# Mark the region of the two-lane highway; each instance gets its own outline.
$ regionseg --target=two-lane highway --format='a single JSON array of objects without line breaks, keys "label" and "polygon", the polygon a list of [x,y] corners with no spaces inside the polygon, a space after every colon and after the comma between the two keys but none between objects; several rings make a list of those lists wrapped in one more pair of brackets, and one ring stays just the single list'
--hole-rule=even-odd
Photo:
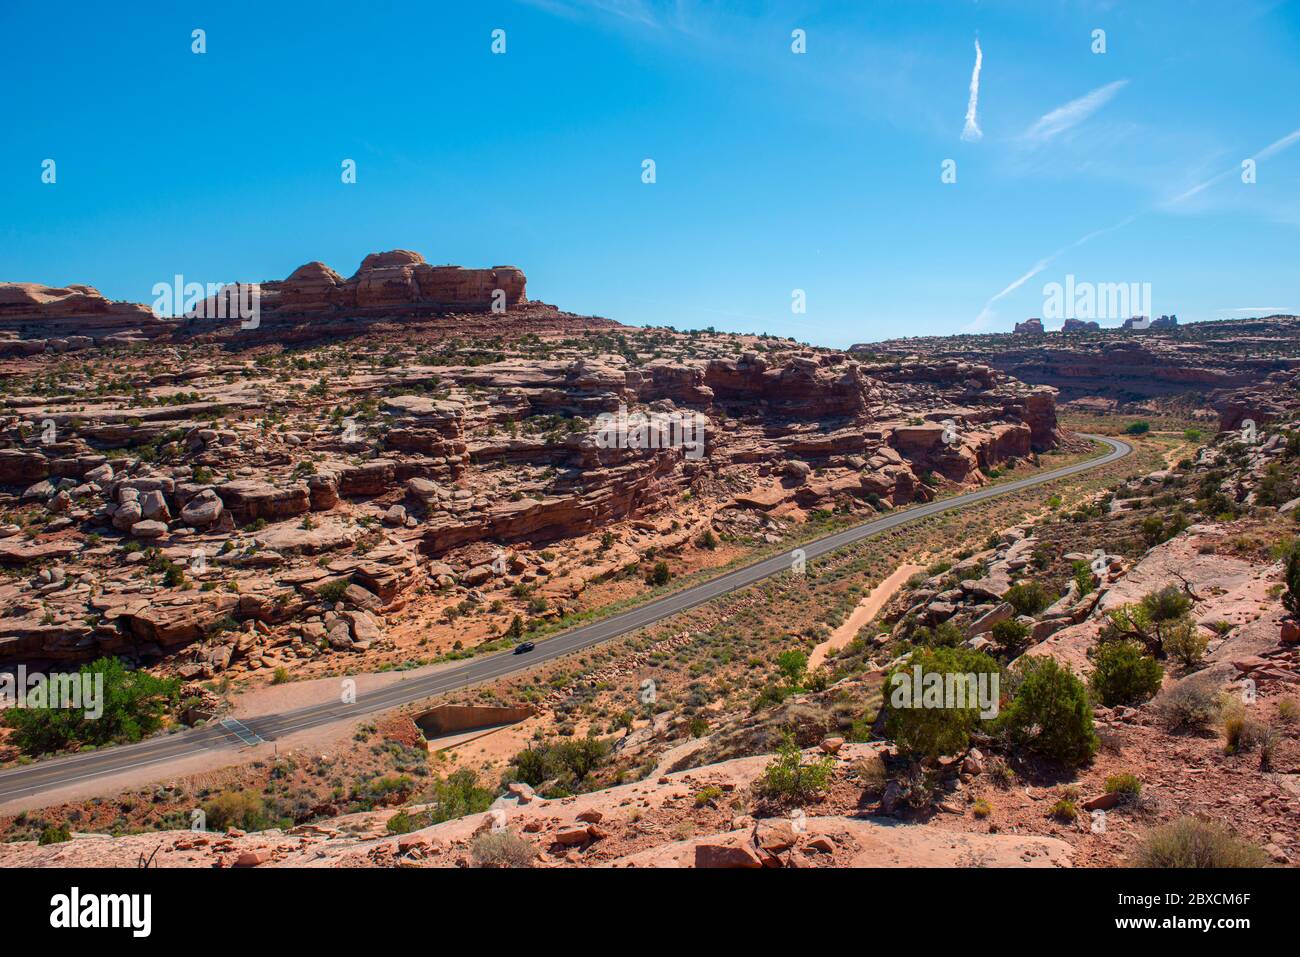
[{"label": "two-lane highway", "polygon": [[[401,681],[378,690],[359,694],[354,704],[326,703],[253,719],[231,726],[217,723],[100,751],[70,755],[0,773],[0,804],[41,792],[150,765],[161,766],[211,750],[242,747],[249,743],[249,733],[268,742],[301,731],[393,708],[469,685],[478,684],[520,671],[636,630],[793,568],[792,552],[784,552],[642,605],[557,635],[539,643],[535,651],[519,656],[506,651]],[[807,561],[896,527],[1100,467],[1132,453],[1132,447],[1124,441],[1102,436],[1087,436],[1111,447],[1106,455],[1035,476],[912,507],[824,537],[800,546]]]}]

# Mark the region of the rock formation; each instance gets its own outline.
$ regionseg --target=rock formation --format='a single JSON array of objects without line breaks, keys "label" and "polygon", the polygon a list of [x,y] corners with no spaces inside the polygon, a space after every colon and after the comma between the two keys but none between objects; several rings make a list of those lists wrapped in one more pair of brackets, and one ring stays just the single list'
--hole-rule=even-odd
[{"label": "rock formation", "polygon": [[1178,325],[1175,316],[1154,318],[1148,328],[1095,329],[1075,320],[1059,333],[1049,332],[1027,341],[1024,335],[987,335],[904,339],[850,346],[850,353],[929,359],[955,359],[985,363],[1026,383],[1052,386],[1059,390],[1062,401],[1106,399],[1122,403],[1185,396],[1203,402],[1212,391],[1250,387],[1276,372],[1300,368],[1300,318],[1289,316],[1207,322]]},{"label": "rock formation", "polygon": [[31,283],[0,283],[0,356],[19,356],[80,350],[93,345],[123,345],[164,336],[175,328],[176,323],[156,317],[148,307],[134,303],[109,301],[93,287],[80,285],[58,288]]},{"label": "rock formation", "polygon": [[455,313],[504,313],[527,305],[525,275],[516,267],[504,266],[482,269],[429,265],[418,252],[396,250],[367,255],[354,275],[347,279],[317,260],[299,267],[287,279],[256,284],[259,316],[241,321],[237,296],[249,297],[247,291],[231,286],[197,306],[181,331],[188,336],[238,331],[240,342],[283,341],[297,327],[295,338],[348,335],[380,320],[410,322],[436,318]]}]

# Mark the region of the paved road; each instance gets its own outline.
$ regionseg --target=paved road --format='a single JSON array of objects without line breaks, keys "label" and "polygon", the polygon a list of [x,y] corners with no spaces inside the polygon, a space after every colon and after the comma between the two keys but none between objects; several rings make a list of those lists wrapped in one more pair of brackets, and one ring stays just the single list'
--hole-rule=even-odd
[{"label": "paved road", "polygon": [[[361,694],[355,704],[327,703],[248,720],[233,727],[218,723],[105,750],[63,757],[0,773],[0,804],[37,792],[149,765],[160,765],[212,749],[234,748],[249,745],[249,732],[267,742],[289,734],[395,707],[472,684],[478,684],[520,671],[633,631],[792,568],[792,552],[784,552],[646,604],[557,635],[539,643],[535,651],[525,654],[499,653]],[[1108,464],[1131,453],[1132,447],[1121,440],[1100,436],[1087,436],[1111,446],[1107,455],[1043,474],[920,505],[818,539],[802,546],[807,561],[887,530],[943,512],[964,507]]]}]

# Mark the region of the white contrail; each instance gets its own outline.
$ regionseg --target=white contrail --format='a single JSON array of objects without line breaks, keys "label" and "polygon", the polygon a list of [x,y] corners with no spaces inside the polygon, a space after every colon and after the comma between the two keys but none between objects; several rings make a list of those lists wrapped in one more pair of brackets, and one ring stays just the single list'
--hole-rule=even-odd
[{"label": "white contrail", "polygon": [[[1231,176],[1239,172],[1239,167],[1232,167],[1194,186],[1165,203],[1166,207],[1177,205]],[[1273,142],[1250,158],[1257,160],[1266,159],[1286,150],[1296,143],[1300,141],[1300,128]]]},{"label": "white contrail", "polygon": [[977,141],[983,137],[977,121],[977,108],[979,91],[980,75],[982,64],[982,51],[977,37],[975,41],[975,51],[976,55],[970,83],[970,92],[964,127],[961,137],[964,141]]},{"label": "white contrail", "polygon": [[1094,230],[1040,260],[1026,273],[1011,283],[987,301],[974,321],[962,328],[964,332],[979,332],[995,314],[993,305],[1019,288],[1064,254],[1102,235],[1124,228],[1138,218],[1142,213],[1136,213],[1112,225]]}]

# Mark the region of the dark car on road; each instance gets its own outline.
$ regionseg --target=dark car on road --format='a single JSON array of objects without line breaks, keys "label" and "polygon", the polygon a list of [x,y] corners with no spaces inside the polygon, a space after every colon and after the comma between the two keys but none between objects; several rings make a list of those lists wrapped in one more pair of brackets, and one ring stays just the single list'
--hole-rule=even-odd
[{"label": "dark car on road", "polygon": [[515,647],[513,651],[514,654],[522,654],[534,650],[535,646],[534,642],[523,642]]}]

